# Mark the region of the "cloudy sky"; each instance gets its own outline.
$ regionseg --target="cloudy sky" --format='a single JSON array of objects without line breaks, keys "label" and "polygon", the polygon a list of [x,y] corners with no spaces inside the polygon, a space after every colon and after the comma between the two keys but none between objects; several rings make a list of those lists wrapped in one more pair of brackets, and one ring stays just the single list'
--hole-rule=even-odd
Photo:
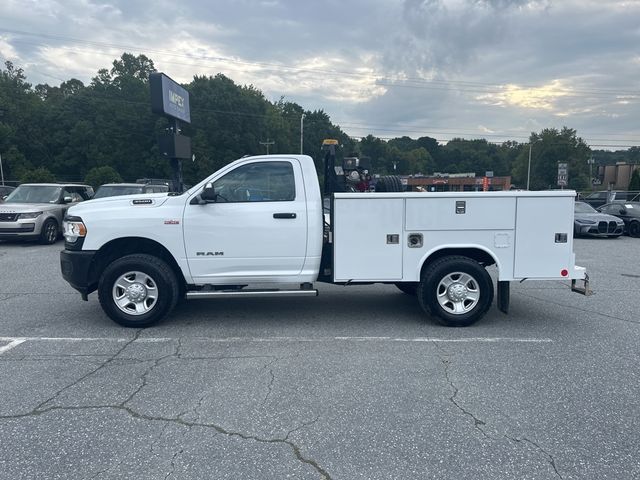
[{"label": "cloudy sky", "polygon": [[179,82],[189,82],[194,75],[214,75],[221,72],[241,84],[254,84],[272,101],[284,97],[309,109],[323,109],[348,133],[356,138],[371,133],[383,138],[429,135],[443,141],[456,137],[526,142],[530,132],[547,127],[572,127],[594,148],[620,148],[640,144],[640,0],[179,0],[114,0],[2,0],[0,7],[0,57],[24,69],[30,82],[54,85],[73,77],[88,83],[99,68],[107,67],[125,51],[149,56],[158,68]]}]

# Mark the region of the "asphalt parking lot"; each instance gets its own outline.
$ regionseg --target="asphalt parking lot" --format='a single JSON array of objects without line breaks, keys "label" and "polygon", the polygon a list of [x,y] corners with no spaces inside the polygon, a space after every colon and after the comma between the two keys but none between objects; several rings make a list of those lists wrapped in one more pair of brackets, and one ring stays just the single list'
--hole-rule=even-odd
[{"label": "asphalt parking lot", "polygon": [[0,479],[200,479],[204,478],[281,479],[640,479],[640,240],[622,236],[618,239],[576,239],[576,263],[588,267],[596,295],[587,298],[571,292],[563,282],[527,282],[512,286],[511,312],[507,317],[494,307],[480,323],[466,329],[447,329],[424,316],[415,300],[390,286],[350,287],[320,286],[319,298],[202,300],[183,303],[159,326],[143,330],[123,329],[104,316],[94,293],[86,302],[60,278],[58,260],[61,243],[50,246],[0,242]]}]

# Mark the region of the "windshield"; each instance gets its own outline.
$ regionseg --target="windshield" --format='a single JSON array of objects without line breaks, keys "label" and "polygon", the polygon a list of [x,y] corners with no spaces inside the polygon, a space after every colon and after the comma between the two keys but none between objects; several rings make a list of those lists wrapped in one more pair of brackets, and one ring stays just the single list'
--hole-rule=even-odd
[{"label": "windshield", "polygon": [[576,202],[574,208],[574,212],[577,213],[597,213],[597,212],[591,205],[584,203],[580,202]]},{"label": "windshield", "polygon": [[19,185],[5,200],[6,203],[58,203],[62,187],[56,186],[32,185]]},{"label": "windshield", "polygon": [[115,196],[135,194],[139,194],[144,193],[144,185],[138,186],[103,186],[99,187],[93,199]]}]

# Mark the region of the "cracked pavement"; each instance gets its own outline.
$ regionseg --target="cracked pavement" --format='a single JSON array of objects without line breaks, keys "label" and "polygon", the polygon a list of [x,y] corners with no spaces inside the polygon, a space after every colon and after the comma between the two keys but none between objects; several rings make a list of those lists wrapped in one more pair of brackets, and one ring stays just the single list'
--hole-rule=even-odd
[{"label": "cracked pavement", "polygon": [[242,478],[247,479],[442,479],[479,478],[504,479],[616,479],[640,477],[640,368],[637,307],[640,267],[627,261],[640,255],[640,241],[624,237],[610,241],[576,241],[577,263],[588,267],[597,295],[584,299],[558,284],[528,282],[512,287],[511,315],[504,316],[493,308],[482,322],[468,329],[445,329],[424,317],[413,299],[390,286],[337,287],[321,285],[318,299],[257,299],[183,303],[162,325],[146,330],[122,329],[105,318],[94,295],[85,303],[58,276],[59,247],[0,243],[0,272],[12,272],[10,277],[0,275],[0,479],[122,479]]}]

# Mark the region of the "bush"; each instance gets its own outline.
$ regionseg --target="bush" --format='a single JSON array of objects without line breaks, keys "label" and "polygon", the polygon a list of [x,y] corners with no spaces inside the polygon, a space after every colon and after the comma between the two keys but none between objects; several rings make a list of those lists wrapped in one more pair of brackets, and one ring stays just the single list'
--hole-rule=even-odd
[{"label": "bush", "polygon": [[123,181],[121,177],[115,169],[109,166],[103,166],[101,167],[95,167],[90,170],[87,174],[85,178],[85,183],[90,185],[96,188],[103,184],[110,183],[119,183]]},{"label": "bush", "polygon": [[633,172],[628,189],[628,190],[633,191],[640,191],[640,169],[636,168]]},{"label": "bush", "polygon": [[39,167],[39,168],[31,170],[27,170],[21,175],[20,180],[21,183],[52,183],[56,182],[55,175],[47,169],[43,167]]}]

